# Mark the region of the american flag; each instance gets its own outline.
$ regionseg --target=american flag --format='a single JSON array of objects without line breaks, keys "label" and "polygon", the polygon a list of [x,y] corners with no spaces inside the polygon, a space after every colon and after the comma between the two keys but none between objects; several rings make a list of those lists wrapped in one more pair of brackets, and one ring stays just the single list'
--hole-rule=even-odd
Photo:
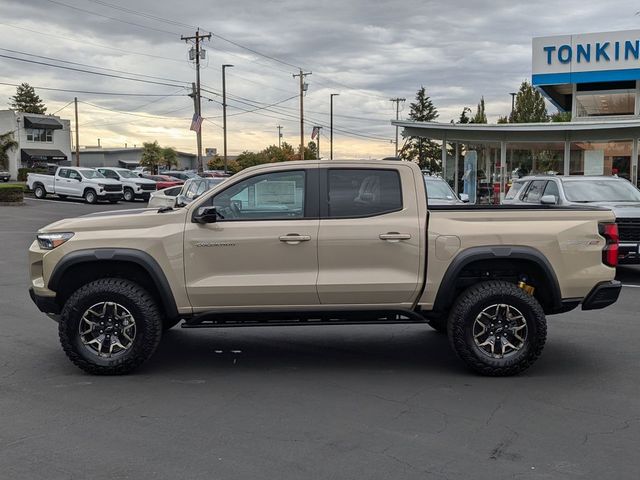
[{"label": "american flag", "polygon": [[203,121],[203,117],[195,113],[194,113],[191,124],[190,129],[191,130],[197,132],[199,132]]},{"label": "american flag", "polygon": [[318,136],[320,132],[320,128],[318,126],[314,126],[312,132],[311,139],[313,140]]}]

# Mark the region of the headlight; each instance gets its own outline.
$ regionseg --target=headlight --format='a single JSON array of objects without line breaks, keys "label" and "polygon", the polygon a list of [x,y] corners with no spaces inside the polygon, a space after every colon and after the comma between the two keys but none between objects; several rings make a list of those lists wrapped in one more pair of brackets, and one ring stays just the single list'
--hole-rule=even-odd
[{"label": "headlight", "polygon": [[41,249],[46,250],[51,250],[63,244],[74,236],[74,233],[69,232],[65,233],[57,233],[41,234],[37,235],[37,240],[39,245]]},{"label": "headlight", "polygon": [[105,184],[98,184],[97,186],[100,188],[104,188],[105,186]]}]

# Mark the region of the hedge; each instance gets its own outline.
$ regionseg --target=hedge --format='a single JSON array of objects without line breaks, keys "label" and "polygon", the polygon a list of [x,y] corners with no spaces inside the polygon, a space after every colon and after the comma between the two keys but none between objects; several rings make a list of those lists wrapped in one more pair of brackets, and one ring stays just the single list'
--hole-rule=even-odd
[{"label": "hedge", "polygon": [[0,184],[0,203],[22,203],[24,200],[24,186],[21,184]]},{"label": "hedge", "polygon": [[28,173],[48,173],[48,170],[45,168],[20,168],[19,167],[18,172],[17,180],[21,182],[26,182]]}]

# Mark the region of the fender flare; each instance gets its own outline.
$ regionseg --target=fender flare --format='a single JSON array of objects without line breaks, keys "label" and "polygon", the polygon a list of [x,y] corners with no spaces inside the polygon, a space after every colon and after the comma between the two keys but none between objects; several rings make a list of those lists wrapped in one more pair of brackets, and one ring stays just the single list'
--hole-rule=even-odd
[{"label": "fender flare", "polygon": [[71,267],[79,264],[97,261],[116,261],[132,263],[141,267],[148,273],[159,293],[163,309],[169,319],[179,318],[179,314],[173,293],[162,269],[156,260],[149,254],[141,250],[124,248],[99,248],[97,249],[87,249],[74,251],[62,257],[55,267],[48,281],[48,290],[57,291],[65,274]]},{"label": "fender flare", "polygon": [[562,297],[558,279],[550,262],[540,251],[532,247],[520,246],[484,246],[480,247],[472,247],[459,253],[452,261],[443,277],[434,302],[434,311],[446,311],[453,303],[455,299],[455,284],[459,275],[466,266],[473,262],[481,260],[498,260],[502,259],[525,260],[535,263],[544,273],[550,283],[549,287],[552,298],[551,310],[555,311],[562,308]]}]

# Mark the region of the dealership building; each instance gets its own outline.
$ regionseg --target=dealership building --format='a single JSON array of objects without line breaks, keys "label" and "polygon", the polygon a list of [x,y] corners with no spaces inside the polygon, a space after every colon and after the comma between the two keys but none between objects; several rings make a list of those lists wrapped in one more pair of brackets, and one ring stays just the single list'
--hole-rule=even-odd
[{"label": "dealership building", "polygon": [[468,193],[480,203],[498,203],[508,189],[512,178],[526,174],[549,173],[564,175],[617,175],[638,184],[638,143],[640,135],[640,30],[533,38],[532,83],[559,111],[571,112],[571,121],[559,123],[511,124],[462,124],[398,121],[392,123],[404,129],[404,135],[439,141],[448,145],[442,151],[443,174],[458,193]]}]

